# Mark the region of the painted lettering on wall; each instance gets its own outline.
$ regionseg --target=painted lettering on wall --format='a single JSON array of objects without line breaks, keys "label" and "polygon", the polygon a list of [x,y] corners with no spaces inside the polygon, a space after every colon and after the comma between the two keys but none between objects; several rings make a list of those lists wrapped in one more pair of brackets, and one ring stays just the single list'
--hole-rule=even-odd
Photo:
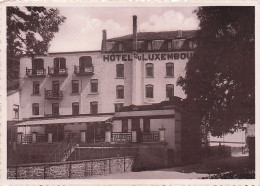
[{"label": "painted lettering on wall", "polygon": [[136,59],[142,61],[152,61],[171,60],[181,60],[190,59],[190,57],[194,54],[191,52],[174,52],[172,53],[155,53],[135,54],[104,54],[103,56],[103,60],[104,62],[123,61],[131,61],[134,59]]}]

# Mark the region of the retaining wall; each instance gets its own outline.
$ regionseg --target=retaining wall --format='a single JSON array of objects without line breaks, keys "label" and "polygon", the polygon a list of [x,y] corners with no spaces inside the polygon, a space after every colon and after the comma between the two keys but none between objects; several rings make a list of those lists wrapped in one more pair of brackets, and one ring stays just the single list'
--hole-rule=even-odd
[{"label": "retaining wall", "polygon": [[104,175],[116,173],[129,172],[132,170],[133,161],[133,157],[129,156],[125,157],[121,157],[101,159],[92,160],[76,161],[53,163],[43,164],[27,164],[16,166],[12,166],[7,168],[7,178],[10,179],[52,179],[85,178],[96,175]]}]

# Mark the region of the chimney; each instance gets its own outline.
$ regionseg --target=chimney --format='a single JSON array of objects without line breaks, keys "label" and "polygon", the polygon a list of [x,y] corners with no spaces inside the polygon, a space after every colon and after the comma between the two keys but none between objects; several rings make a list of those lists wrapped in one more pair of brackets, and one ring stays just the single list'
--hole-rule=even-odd
[{"label": "chimney", "polygon": [[137,51],[137,16],[135,15],[133,15],[133,51]]},{"label": "chimney", "polygon": [[182,37],[182,30],[178,30],[177,33],[178,31],[178,37]]},{"label": "chimney", "polygon": [[102,51],[106,51],[107,47],[107,37],[106,30],[102,30],[102,35],[103,33],[102,40]]}]

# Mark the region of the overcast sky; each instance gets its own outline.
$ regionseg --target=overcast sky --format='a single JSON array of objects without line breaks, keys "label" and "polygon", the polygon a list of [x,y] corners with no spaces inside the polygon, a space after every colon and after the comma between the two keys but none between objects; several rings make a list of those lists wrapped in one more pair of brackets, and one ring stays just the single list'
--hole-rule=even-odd
[{"label": "overcast sky", "polygon": [[52,40],[49,52],[76,51],[101,50],[102,30],[107,30],[107,38],[111,38],[126,35],[132,33],[132,16],[137,15],[137,27],[138,32],[161,31],[168,31],[180,29],[182,30],[197,29],[199,23],[196,17],[192,12],[197,7],[176,7],[172,8],[166,7],[153,7],[149,8],[141,7],[125,8],[121,7],[115,8],[111,7],[103,8],[91,7],[86,8],[74,7],[59,7],[60,13],[68,19],[60,27],[60,31],[55,34],[55,38]]}]

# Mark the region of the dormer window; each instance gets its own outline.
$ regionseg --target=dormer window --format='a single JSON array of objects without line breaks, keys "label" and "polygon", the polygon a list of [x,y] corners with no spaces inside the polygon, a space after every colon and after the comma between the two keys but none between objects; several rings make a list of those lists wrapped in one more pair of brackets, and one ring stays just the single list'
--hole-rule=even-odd
[{"label": "dormer window", "polygon": [[119,46],[118,50],[120,51],[123,51],[123,44],[121,43],[120,42],[118,48]]},{"label": "dormer window", "polygon": [[171,50],[172,48],[172,41],[168,41],[168,50]]},{"label": "dormer window", "polygon": [[152,42],[150,40],[148,43],[148,50],[152,50]]},{"label": "dormer window", "polygon": [[193,48],[193,44],[192,41],[189,41],[189,48]]}]

